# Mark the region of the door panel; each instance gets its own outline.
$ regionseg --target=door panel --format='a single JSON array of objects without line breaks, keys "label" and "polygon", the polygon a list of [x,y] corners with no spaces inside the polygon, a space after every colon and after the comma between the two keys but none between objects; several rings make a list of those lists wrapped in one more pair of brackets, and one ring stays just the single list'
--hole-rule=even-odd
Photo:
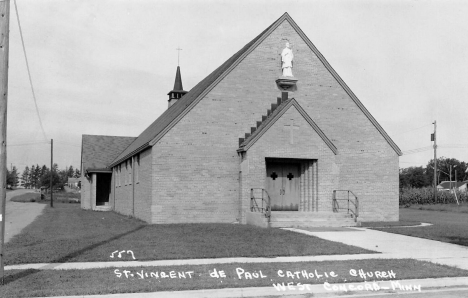
[{"label": "door panel", "polygon": [[282,205],[282,197],[283,199],[282,192],[282,168],[280,164],[271,163],[267,165],[267,176],[266,178],[267,182],[266,189],[270,197],[271,203],[272,211],[280,210]]},{"label": "door panel", "polygon": [[299,175],[298,164],[284,164],[283,169],[283,209],[290,211],[298,211],[299,203],[300,192]]},{"label": "door panel", "polygon": [[271,211],[299,211],[300,189],[299,164],[277,163],[268,163],[267,166],[266,188],[271,200]]}]

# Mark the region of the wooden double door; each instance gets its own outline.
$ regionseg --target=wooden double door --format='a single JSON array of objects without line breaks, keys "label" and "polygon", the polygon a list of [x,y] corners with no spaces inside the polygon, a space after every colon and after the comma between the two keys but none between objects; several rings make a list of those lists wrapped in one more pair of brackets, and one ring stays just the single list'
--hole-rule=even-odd
[{"label": "wooden double door", "polygon": [[300,163],[284,162],[267,162],[266,185],[266,189],[270,197],[271,203],[271,211],[299,211],[300,195]]}]

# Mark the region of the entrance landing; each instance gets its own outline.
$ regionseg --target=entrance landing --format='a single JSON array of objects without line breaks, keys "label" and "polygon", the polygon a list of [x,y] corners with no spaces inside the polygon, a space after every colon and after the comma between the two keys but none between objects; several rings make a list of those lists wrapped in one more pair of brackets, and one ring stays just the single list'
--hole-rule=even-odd
[{"label": "entrance landing", "polygon": [[259,212],[247,212],[247,224],[264,227],[287,228],[329,228],[352,227],[359,226],[350,215],[345,213],[323,212],[309,212],[287,211],[272,211],[269,226],[268,221],[264,214]]}]

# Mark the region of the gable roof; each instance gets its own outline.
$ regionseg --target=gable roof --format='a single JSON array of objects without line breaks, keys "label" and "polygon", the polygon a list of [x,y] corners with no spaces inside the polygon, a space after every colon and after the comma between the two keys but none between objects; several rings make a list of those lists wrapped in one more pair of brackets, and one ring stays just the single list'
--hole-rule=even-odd
[{"label": "gable roof", "polygon": [[281,118],[288,109],[294,106],[297,110],[304,118],[322,139],[328,147],[332,150],[335,155],[337,154],[337,148],[328,138],[318,126],[310,117],[295,99],[291,98],[281,103],[257,128],[257,129],[240,144],[238,151],[246,151],[274,124],[277,120]]},{"label": "gable roof", "polygon": [[468,183],[468,181],[459,182],[453,181],[452,182],[448,181],[444,181],[437,185],[444,189],[457,188],[463,186],[463,185]]},{"label": "gable roof", "polygon": [[155,144],[179,121],[210,91],[235,67],[249,54],[284,21],[287,20],[299,35],[306,43],[318,58],[355,103],[367,117],[398,155],[402,156],[402,152],[350,89],[339,76],[313,44],[287,13],[283,15],[219,67],[199,83],[167,110],[148,127],[140,135],[134,142],[113,160],[110,166],[114,166]]},{"label": "gable roof", "polygon": [[107,136],[101,135],[82,135],[82,173],[86,172],[104,170],[110,170],[109,164],[126,148],[137,138],[133,137]]},{"label": "gable roof", "polygon": [[280,24],[286,14],[285,14],[230,58],[194,87],[160,116],[146,129],[141,133],[139,137],[114,160],[110,165],[113,166],[153,145],[188,112],[201,99],[236,65],[250,52],[253,45],[257,43],[260,39],[265,37],[270,30]]}]

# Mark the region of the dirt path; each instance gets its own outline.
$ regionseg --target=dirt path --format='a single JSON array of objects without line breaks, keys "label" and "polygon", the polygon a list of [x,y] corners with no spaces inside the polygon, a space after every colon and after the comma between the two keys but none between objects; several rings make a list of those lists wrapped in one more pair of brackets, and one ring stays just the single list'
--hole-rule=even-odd
[{"label": "dirt path", "polygon": [[6,222],[5,229],[5,244],[15,235],[19,234],[23,228],[24,228],[32,222],[33,222],[36,217],[41,214],[46,205],[47,204],[33,203],[26,203],[14,202],[10,201],[13,197],[29,192],[34,192],[34,190],[26,189],[19,189],[7,193],[6,198],[6,211],[5,218]]}]

